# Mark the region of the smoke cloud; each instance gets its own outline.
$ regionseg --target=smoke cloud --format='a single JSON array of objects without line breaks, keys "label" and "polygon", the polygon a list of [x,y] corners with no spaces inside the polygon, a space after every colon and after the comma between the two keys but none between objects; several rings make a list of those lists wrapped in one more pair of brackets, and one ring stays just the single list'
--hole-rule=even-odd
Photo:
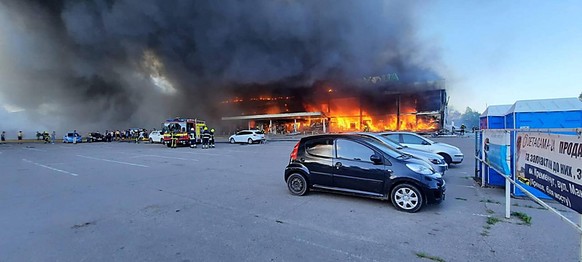
[{"label": "smoke cloud", "polygon": [[438,78],[428,64],[436,58],[425,51],[427,45],[417,40],[415,18],[420,11],[419,4],[413,1],[337,0],[307,1],[285,0],[260,1],[248,0],[195,1],[185,0],[168,1],[148,0],[79,0],[41,1],[5,0],[0,4],[0,101],[4,106],[21,108],[33,124],[52,130],[78,129],[83,131],[136,127],[159,127],[163,119],[179,115],[215,119],[217,102],[229,90],[255,84],[262,85],[309,86],[319,80],[351,81],[366,76],[397,73],[401,81],[424,81]]}]

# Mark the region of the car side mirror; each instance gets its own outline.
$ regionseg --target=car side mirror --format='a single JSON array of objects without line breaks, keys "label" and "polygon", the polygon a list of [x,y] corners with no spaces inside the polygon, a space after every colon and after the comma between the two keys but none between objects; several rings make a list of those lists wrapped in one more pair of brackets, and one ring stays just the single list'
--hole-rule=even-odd
[{"label": "car side mirror", "polygon": [[422,141],[422,145],[430,145],[430,143],[426,141]]},{"label": "car side mirror", "polygon": [[370,156],[370,160],[376,165],[382,164],[382,158],[378,155],[375,154]]}]

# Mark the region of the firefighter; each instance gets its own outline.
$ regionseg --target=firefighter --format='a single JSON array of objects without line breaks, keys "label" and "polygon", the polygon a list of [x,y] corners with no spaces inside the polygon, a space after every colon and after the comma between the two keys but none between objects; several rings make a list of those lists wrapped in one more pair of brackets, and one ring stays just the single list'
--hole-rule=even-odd
[{"label": "firefighter", "polygon": [[195,129],[193,126],[190,130],[189,134],[189,138],[190,148],[197,148],[196,138],[196,134]]},{"label": "firefighter", "polygon": [[209,147],[214,148],[215,148],[215,129],[213,128],[211,128],[209,133],[210,133]]},{"label": "firefighter", "polygon": [[209,127],[204,127],[202,134],[202,149],[209,148],[209,140],[211,136],[209,131],[208,128]]},{"label": "firefighter", "polygon": [[45,144],[50,143],[50,136],[48,132],[49,131],[44,131],[42,134],[43,139]]},{"label": "firefighter", "polygon": [[175,131],[173,129],[170,133],[171,139],[171,148],[176,148],[177,144],[177,136]]}]

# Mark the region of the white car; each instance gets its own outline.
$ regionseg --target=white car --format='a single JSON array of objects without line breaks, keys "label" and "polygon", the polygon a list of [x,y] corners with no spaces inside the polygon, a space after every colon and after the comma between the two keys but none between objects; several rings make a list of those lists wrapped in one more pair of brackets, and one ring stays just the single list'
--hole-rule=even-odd
[{"label": "white car", "polygon": [[379,134],[386,137],[391,140],[414,149],[418,149],[438,154],[442,156],[448,164],[460,164],[463,160],[464,156],[460,149],[454,146],[444,143],[437,142],[433,141],[414,133],[406,132],[384,132]]},{"label": "white car", "polygon": [[264,132],[260,130],[242,130],[233,135],[229,137],[229,141],[231,144],[238,143],[246,143],[250,144],[258,142],[260,143],[264,143],[266,139]]},{"label": "white car", "polygon": [[149,141],[152,143],[163,143],[163,136],[161,132],[162,131],[156,130],[154,131],[152,131],[149,135]]}]

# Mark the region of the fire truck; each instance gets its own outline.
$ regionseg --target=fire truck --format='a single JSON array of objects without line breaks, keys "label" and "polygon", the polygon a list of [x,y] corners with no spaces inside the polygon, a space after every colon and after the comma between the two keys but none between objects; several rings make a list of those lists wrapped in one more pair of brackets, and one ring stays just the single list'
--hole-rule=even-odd
[{"label": "fire truck", "polygon": [[[196,145],[201,143],[201,135],[202,131],[206,126],[205,121],[197,119],[185,118],[174,118],[172,119],[167,119],[163,124],[162,130],[163,134],[163,141],[169,148],[171,145],[171,133],[174,133],[174,135],[177,139],[177,145],[189,145],[194,148]],[[192,141],[193,143],[189,142]]]}]

